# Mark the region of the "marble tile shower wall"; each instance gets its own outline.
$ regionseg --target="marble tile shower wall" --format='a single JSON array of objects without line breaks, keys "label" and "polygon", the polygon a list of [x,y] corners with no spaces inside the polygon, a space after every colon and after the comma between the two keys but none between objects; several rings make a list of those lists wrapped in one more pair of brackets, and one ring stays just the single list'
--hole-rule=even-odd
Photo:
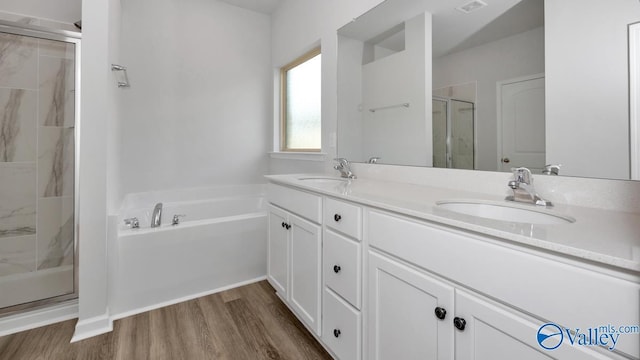
[{"label": "marble tile shower wall", "polygon": [[[75,74],[74,45],[61,42],[0,33],[0,276],[36,271],[69,264],[73,262],[74,150],[74,80]],[[46,26],[50,25],[44,20],[23,17],[0,13],[0,19]]]}]

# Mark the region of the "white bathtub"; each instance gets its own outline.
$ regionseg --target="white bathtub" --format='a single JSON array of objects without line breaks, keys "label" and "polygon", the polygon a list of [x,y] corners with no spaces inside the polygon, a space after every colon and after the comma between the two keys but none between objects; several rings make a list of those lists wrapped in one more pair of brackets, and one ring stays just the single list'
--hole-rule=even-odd
[{"label": "white bathtub", "polygon": [[[111,282],[110,312],[115,319],[260,280],[266,278],[267,219],[263,185],[246,185],[127,195],[118,218],[117,237],[110,249]],[[150,228],[150,215],[156,202],[163,202],[162,225],[158,228]],[[134,216],[140,219],[140,229],[128,229],[122,220]],[[185,214],[179,225],[171,226],[171,218],[177,214]]]}]

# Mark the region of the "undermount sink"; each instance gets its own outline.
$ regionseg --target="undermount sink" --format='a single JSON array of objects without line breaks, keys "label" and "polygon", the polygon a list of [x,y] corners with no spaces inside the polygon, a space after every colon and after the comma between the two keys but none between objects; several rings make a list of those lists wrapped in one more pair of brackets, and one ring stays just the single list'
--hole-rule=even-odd
[{"label": "undermount sink", "polygon": [[314,177],[302,177],[297,179],[299,180],[308,182],[321,183],[338,183],[347,182],[350,180],[345,178],[329,177],[322,177],[316,176]]},{"label": "undermount sink", "polygon": [[454,212],[482,218],[511,222],[546,225],[574,223],[576,220],[572,217],[551,213],[547,211],[536,209],[528,209],[498,202],[469,201],[463,200],[447,200],[443,201],[439,201],[435,204],[440,208]]}]

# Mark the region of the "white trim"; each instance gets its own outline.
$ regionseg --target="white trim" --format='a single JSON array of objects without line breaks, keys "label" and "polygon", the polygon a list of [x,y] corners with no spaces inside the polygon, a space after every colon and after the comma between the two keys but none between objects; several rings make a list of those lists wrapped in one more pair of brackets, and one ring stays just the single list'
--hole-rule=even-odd
[{"label": "white trim", "polygon": [[631,180],[640,180],[640,23],[636,23],[629,26],[629,59],[630,105],[630,160]]},{"label": "white trim", "polygon": [[[501,173],[502,163],[501,159],[502,157],[502,115],[501,111],[502,107],[502,86],[509,84],[532,80],[546,77],[544,73],[540,73],[538,74],[525,76],[499,81],[496,82],[496,114],[497,136],[496,142],[497,146],[497,171]],[[546,122],[546,115],[545,120]]]},{"label": "white trim", "polygon": [[269,154],[270,158],[277,159],[297,160],[308,161],[313,161],[322,162],[326,160],[327,153],[319,152],[270,152]]},{"label": "white trim", "polygon": [[79,320],[76,326],[74,334],[71,340],[71,343],[83,340],[92,337],[113,331],[113,322],[109,315],[108,310],[106,313],[98,316],[83,320]]},{"label": "white trim", "polygon": [[7,316],[0,319],[0,337],[60,322],[77,318],[78,316],[78,300],[74,299],[66,302],[55,305],[51,305],[45,308]]}]

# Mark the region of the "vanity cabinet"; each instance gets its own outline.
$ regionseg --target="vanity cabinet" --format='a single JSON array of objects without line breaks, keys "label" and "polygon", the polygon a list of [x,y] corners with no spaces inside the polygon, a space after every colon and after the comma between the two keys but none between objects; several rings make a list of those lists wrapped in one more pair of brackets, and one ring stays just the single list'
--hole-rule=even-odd
[{"label": "vanity cabinet", "polygon": [[[321,197],[311,194],[275,185],[271,185],[268,189],[270,204],[268,208],[269,216],[269,234],[267,279],[276,290],[279,295],[314,334],[320,335],[321,327],[321,226],[312,220],[320,221]],[[289,208],[300,208],[306,219],[299,214],[291,212]],[[289,206],[286,210],[277,206],[284,204]],[[319,211],[308,211],[315,208]]]},{"label": "vanity cabinet", "polygon": [[[607,351],[595,351],[595,346],[571,346],[565,332],[563,345],[552,351],[543,349],[537,342],[537,330],[546,323],[554,323],[563,328],[586,330],[604,325],[637,323],[639,318],[640,288],[638,284],[557,260],[499,245],[488,239],[390,213],[371,210],[366,225],[369,243],[369,308],[367,313],[369,350],[372,359],[418,358],[451,359],[454,353],[456,359],[597,359],[620,358],[618,354]],[[615,350],[637,359],[638,334],[623,334]],[[438,306],[446,310],[444,321],[438,322]],[[406,334],[393,338],[402,327],[407,326]],[[406,353],[410,347],[419,353]]]},{"label": "vanity cabinet", "polygon": [[454,288],[422,272],[370,250],[369,255],[369,281],[368,344],[369,359],[454,359],[453,345],[454,341],[452,320],[454,316]]},{"label": "vanity cabinet", "polygon": [[[460,319],[464,319],[464,330],[455,329],[455,347],[456,359],[482,360],[487,359],[513,359],[542,360],[554,359],[571,360],[584,360],[611,359],[613,354],[598,353],[586,347],[563,345],[554,350],[549,351],[541,348],[536,339],[537,332],[542,322],[523,313],[472,293],[464,290],[456,289],[455,302],[455,314]],[[554,339],[550,339],[550,343],[553,344]]]},{"label": "vanity cabinet", "polygon": [[289,232],[287,228],[289,222],[289,214],[285,211],[269,204],[268,209],[268,275],[267,277],[269,282],[275,289],[282,299],[288,299],[289,251]]},{"label": "vanity cabinet", "polygon": [[323,306],[323,325],[322,340],[327,346],[339,359],[350,360],[358,360],[362,358],[362,267],[362,207],[332,198],[325,197],[323,209],[324,214],[323,219],[324,226],[323,237],[323,273],[324,283]]},{"label": "vanity cabinet", "polygon": [[369,256],[369,306],[368,319],[369,359],[478,359],[562,359],[571,360],[608,358],[585,348],[564,346],[553,351],[546,351],[537,344],[536,333],[542,323],[521,312],[509,308],[453,285],[426,272],[371,250]]},{"label": "vanity cabinet", "polygon": [[[614,353],[600,347],[571,345],[568,336],[575,336],[575,328],[584,331],[602,326],[637,325],[640,321],[640,279],[635,274],[512,243],[505,240],[405,215],[396,207],[392,211],[310,191],[299,190],[271,183],[268,187],[269,215],[268,279],[282,299],[335,357],[344,360],[377,359],[445,359],[449,360],[486,359],[605,359],[640,358],[640,337],[638,333],[620,334]],[[554,323],[564,332],[562,345],[550,352],[538,344],[538,331],[545,323]]]}]

